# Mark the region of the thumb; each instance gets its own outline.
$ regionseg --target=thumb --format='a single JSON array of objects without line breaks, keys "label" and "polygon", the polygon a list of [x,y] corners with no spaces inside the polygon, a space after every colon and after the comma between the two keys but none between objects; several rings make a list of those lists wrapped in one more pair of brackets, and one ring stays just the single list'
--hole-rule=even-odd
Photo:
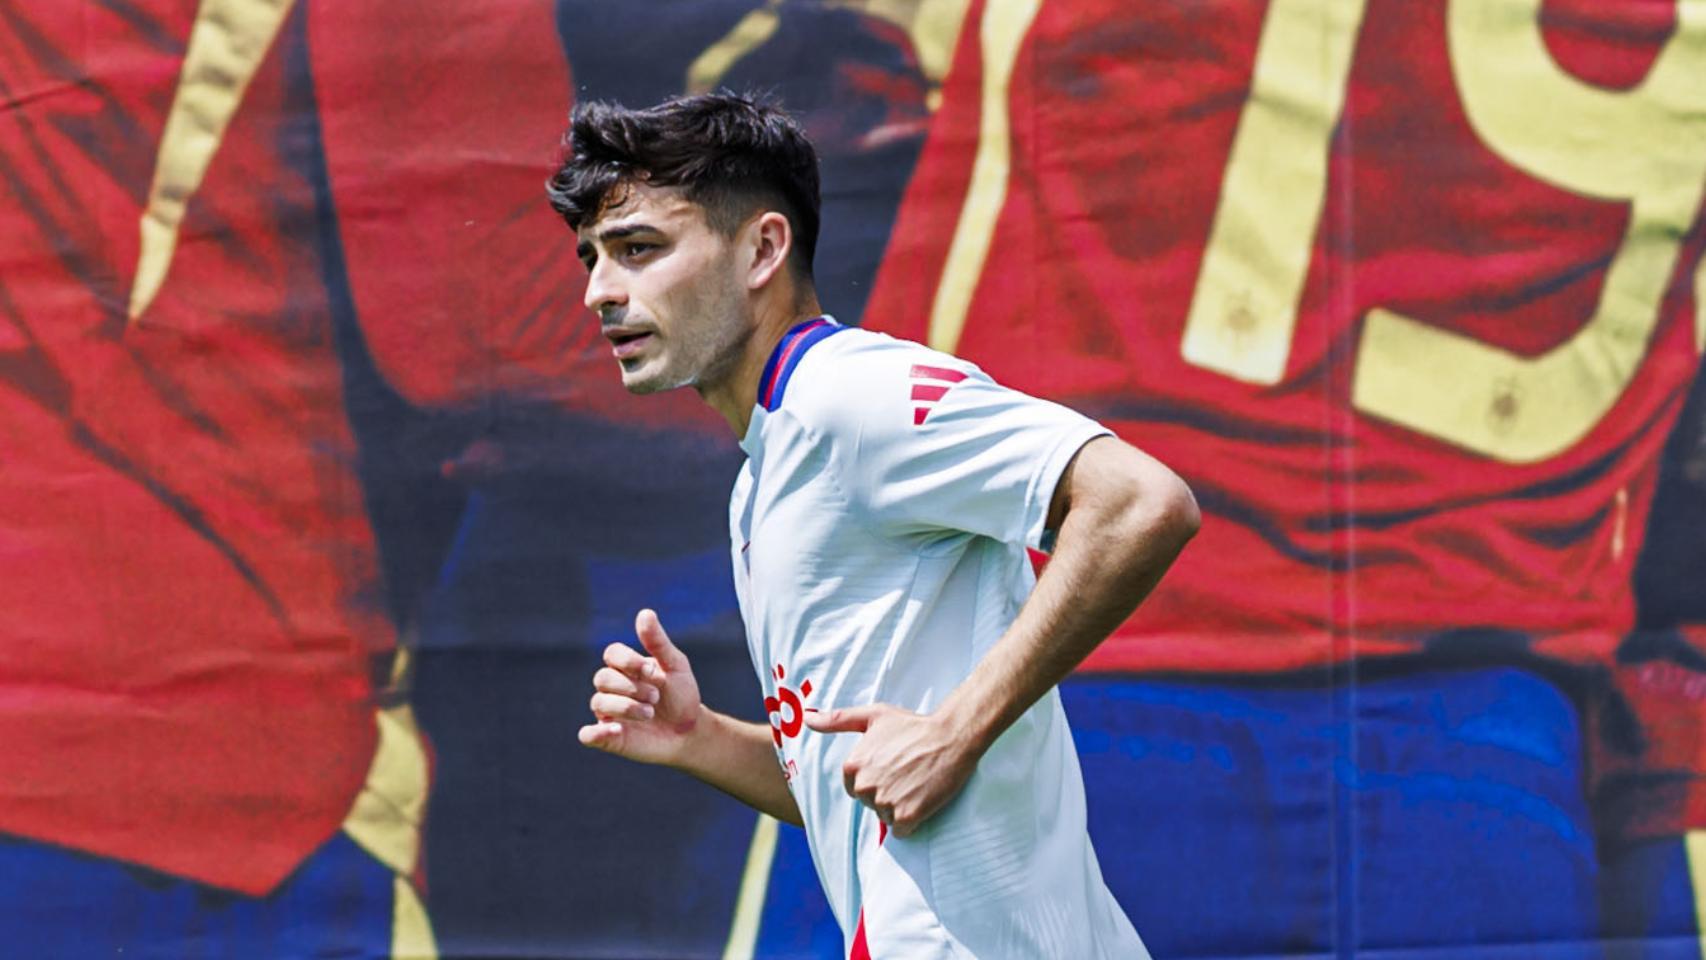
[{"label": "thumb", "polygon": [[823,711],[808,712],[805,716],[805,725],[816,731],[827,733],[864,733],[872,720],[886,708],[882,703]]},{"label": "thumb", "polygon": [[666,672],[684,671],[689,667],[686,655],[674,645],[663,628],[657,614],[652,609],[643,609],[637,615],[635,625],[637,636],[645,650],[656,659]]}]

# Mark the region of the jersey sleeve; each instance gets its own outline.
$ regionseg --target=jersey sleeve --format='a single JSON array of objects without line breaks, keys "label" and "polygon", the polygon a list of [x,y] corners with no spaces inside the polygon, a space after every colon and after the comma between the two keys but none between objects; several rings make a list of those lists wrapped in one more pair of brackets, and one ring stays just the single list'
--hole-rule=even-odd
[{"label": "jersey sleeve", "polygon": [[1055,488],[1074,455],[1087,441],[1111,432],[1095,421],[1061,405],[1001,386],[973,365],[920,348],[881,351],[882,355],[848,364],[858,375],[858,390],[849,392],[831,421],[845,495],[885,532],[900,534],[929,533],[934,530],[961,531],[1046,550],[1045,523]]}]

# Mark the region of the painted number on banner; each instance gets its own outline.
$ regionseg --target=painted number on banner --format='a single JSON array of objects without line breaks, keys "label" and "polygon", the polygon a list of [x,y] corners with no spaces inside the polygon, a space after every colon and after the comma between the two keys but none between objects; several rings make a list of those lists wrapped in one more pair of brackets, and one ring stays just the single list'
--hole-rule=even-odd
[{"label": "painted number on banner", "polygon": [[[1610,261],[1597,308],[1575,336],[1543,354],[1528,358],[1382,308],[1368,312],[1358,346],[1352,402],[1365,413],[1505,462],[1530,463],[1556,455],[1579,441],[1602,419],[1632,380],[1658,319],[1660,305],[1706,184],[1706,3],[1677,2],[1677,27],[1641,84],[1625,92],[1585,84],[1562,70],[1546,50],[1540,27],[1541,0],[1451,0],[1447,28],[1454,79],[1472,128],[1494,154],[1529,175],[1584,197],[1630,204],[1631,213],[1623,241]],[[1323,207],[1331,138],[1344,102],[1350,62],[1365,3],[1340,0],[1273,0],[1257,55],[1251,93],[1240,122],[1181,345],[1187,361],[1247,382],[1268,385],[1281,380],[1290,352],[1300,296]]]}]

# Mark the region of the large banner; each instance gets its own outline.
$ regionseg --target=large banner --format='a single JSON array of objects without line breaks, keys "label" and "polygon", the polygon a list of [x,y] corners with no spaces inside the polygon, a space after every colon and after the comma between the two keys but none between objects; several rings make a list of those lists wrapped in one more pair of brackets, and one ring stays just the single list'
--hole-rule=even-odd
[{"label": "large banner", "polygon": [[1706,0],[530,0],[0,0],[0,939],[22,956],[843,957],[802,835],[682,776],[585,751],[575,740],[604,646],[633,640],[634,611],[653,606],[694,661],[709,704],[765,721],[732,590],[725,504],[741,455],[726,427],[689,392],[630,398],[586,307],[574,237],[543,199],[569,108],[595,98],[635,105],[722,88],[770,95],[799,117],[821,152],[825,207],[815,277],[830,314],[968,358],[1005,384],[1079,408],[1173,467],[1196,491],[1204,526],[1153,597],[1064,685],[1103,874],[1157,957],[1701,958],[1706,947],[1706,415]]}]

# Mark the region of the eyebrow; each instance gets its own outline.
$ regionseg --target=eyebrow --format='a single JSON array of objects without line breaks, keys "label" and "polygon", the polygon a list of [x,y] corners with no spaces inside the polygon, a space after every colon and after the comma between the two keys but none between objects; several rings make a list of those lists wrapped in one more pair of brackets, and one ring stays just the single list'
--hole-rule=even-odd
[{"label": "eyebrow", "polygon": [[[597,232],[597,241],[606,244],[614,240],[622,239],[639,233],[656,233],[660,232],[656,227],[643,222],[610,227]],[[578,257],[584,262],[589,262],[594,253],[593,244],[583,239],[577,246],[576,251]]]},{"label": "eyebrow", "polygon": [[641,232],[658,232],[656,228],[646,223],[635,223],[607,228],[598,233],[598,239],[603,242],[624,238]]}]

